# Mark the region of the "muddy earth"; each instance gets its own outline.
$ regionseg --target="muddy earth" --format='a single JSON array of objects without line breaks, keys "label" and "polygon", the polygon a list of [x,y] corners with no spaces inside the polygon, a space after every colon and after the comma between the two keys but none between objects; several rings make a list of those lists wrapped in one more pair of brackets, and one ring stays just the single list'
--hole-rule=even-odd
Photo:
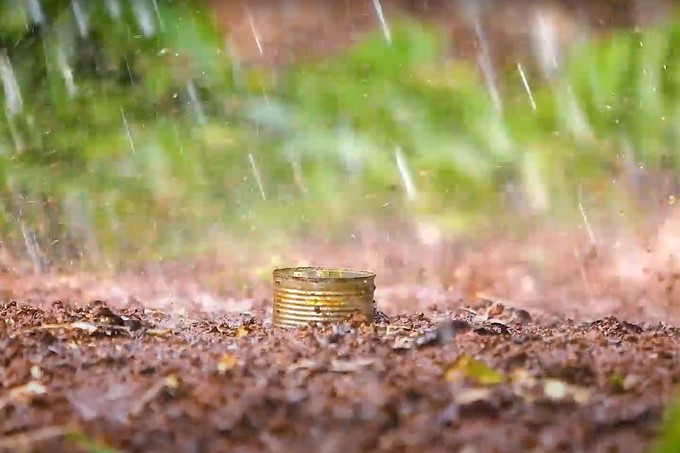
[{"label": "muddy earth", "polygon": [[[289,265],[351,265],[377,271],[376,317],[371,327],[358,318],[336,325],[284,330],[271,327],[271,255],[241,257],[262,268],[244,268],[237,255],[219,251],[202,262],[164,263],[116,274],[36,274],[8,268],[0,276],[3,300],[0,304],[0,451],[82,452],[260,452],[458,451],[469,452],[644,452],[659,432],[660,421],[680,379],[678,311],[677,273],[654,257],[672,255],[661,227],[656,241],[624,248],[610,234],[611,244],[593,249],[585,234],[533,233],[522,239],[463,241],[386,235],[382,229],[354,231],[345,242],[329,243],[302,240],[283,252]],[[630,262],[645,267],[631,272]]]}]

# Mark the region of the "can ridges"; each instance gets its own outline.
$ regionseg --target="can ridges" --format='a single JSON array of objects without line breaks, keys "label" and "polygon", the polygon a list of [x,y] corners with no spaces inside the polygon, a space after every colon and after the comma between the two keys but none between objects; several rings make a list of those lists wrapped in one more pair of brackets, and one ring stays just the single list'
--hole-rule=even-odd
[{"label": "can ridges", "polygon": [[276,288],[275,292],[286,294],[290,297],[294,297],[296,295],[313,298],[316,297],[322,298],[342,296],[343,297],[354,295],[362,297],[367,293],[372,293],[373,289],[357,290],[353,292],[347,291],[336,291],[304,290],[285,288]]},{"label": "can ridges", "polygon": [[373,297],[375,289],[374,281],[375,275],[371,272],[348,269],[316,268],[310,267],[276,269],[273,273],[274,291],[273,324],[277,326],[297,326],[320,322],[322,323],[341,322],[355,314],[361,314],[371,320],[373,312]]}]

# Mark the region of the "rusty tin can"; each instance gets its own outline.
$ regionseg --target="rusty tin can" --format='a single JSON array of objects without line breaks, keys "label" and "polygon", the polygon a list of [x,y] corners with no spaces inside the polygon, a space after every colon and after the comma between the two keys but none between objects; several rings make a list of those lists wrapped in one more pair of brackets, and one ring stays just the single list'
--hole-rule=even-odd
[{"label": "rusty tin can", "polygon": [[287,327],[306,325],[310,323],[326,323],[341,322],[349,316],[356,314],[364,315],[368,321],[372,321],[374,308],[375,274],[367,271],[313,267],[277,268],[273,273],[273,313],[272,322],[274,326]]}]

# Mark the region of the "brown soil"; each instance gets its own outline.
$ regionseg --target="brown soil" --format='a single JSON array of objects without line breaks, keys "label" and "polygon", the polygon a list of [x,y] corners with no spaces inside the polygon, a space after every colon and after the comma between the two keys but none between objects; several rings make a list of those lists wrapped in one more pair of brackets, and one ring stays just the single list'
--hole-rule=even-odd
[{"label": "brown soil", "polygon": [[[585,234],[546,232],[521,239],[472,242],[425,239],[368,228],[352,232],[344,243],[327,244],[309,239],[285,249],[286,265],[308,264],[367,267],[378,271],[376,302],[382,313],[371,328],[354,319],[336,326],[282,330],[270,327],[269,273],[273,263],[248,256],[251,268],[239,268],[243,259],[216,250],[216,258],[190,264],[167,264],[119,275],[24,275],[14,271],[0,275],[5,300],[0,306],[0,343],[3,353],[0,371],[0,451],[101,451],[102,444],[127,452],[290,451],[352,452],[357,451],[642,452],[658,432],[660,417],[680,377],[679,330],[658,321],[679,321],[677,275],[668,261],[655,268],[659,256],[671,257],[675,231],[672,221],[641,249],[623,235],[609,235],[592,249]],[[635,250],[645,250],[646,261],[635,259],[643,268],[640,275],[617,263],[628,263]],[[99,443],[98,449],[77,449],[86,441]],[[257,277],[260,263],[266,271]]]}]

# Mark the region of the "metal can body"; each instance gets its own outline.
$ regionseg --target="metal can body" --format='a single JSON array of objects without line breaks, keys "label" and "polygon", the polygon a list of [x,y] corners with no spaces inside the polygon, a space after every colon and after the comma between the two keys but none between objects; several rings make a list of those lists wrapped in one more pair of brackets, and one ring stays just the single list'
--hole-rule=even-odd
[{"label": "metal can body", "polygon": [[371,322],[373,315],[373,303],[375,287],[375,273],[346,269],[335,269],[314,267],[278,268],[273,273],[274,297],[272,322],[274,326],[287,327],[306,325],[310,323],[328,323],[339,322],[354,314],[362,314]]}]

